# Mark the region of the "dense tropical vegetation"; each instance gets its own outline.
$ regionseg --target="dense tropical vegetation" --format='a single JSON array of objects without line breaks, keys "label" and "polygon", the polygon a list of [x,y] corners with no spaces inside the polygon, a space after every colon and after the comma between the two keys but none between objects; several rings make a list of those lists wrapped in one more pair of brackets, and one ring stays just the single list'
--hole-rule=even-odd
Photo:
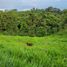
[{"label": "dense tropical vegetation", "polygon": [[45,9],[36,9],[34,8],[28,11],[19,11],[15,9],[11,10],[0,11],[0,33],[10,35],[23,35],[26,36],[24,35],[33,36],[43,36],[52,34],[57,32],[64,28],[67,23],[67,9],[61,10],[57,8],[49,7]]},{"label": "dense tropical vegetation", "polygon": [[[49,7],[45,9],[36,9],[34,8],[28,11],[19,11],[15,9],[11,10],[0,11],[0,67],[67,67],[67,9],[61,10],[57,8]],[[18,36],[13,36],[13,35],[17,35]],[[51,36],[46,36],[49,35]]]}]

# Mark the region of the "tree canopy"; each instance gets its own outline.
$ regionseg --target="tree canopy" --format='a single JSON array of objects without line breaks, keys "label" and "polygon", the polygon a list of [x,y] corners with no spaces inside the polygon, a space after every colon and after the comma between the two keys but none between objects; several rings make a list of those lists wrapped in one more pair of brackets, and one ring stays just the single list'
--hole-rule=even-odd
[{"label": "tree canopy", "polygon": [[7,10],[3,11],[5,12],[1,11],[0,12],[0,33],[8,35],[19,35],[23,36],[21,35],[26,36],[44,36],[52,34],[57,32],[64,28],[64,27],[67,23],[67,9],[61,10],[57,8],[49,7],[45,9],[36,9],[34,8],[28,11],[18,11],[15,9],[9,11]]}]

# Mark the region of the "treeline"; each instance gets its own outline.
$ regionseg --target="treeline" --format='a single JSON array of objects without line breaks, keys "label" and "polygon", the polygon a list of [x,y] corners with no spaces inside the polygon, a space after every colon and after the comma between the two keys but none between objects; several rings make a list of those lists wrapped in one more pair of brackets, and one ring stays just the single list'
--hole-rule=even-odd
[{"label": "treeline", "polygon": [[10,35],[16,35],[31,36],[43,36],[52,34],[57,32],[64,28],[67,23],[67,9],[61,10],[57,8],[49,7],[45,9],[36,9],[34,8],[28,11],[18,11],[15,9],[8,11],[9,10],[1,11],[0,12],[0,33]]}]

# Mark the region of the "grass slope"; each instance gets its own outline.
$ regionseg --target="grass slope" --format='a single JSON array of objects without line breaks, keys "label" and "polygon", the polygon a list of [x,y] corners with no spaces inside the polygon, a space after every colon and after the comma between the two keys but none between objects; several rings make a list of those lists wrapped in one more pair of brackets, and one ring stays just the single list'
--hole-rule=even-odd
[{"label": "grass slope", "polygon": [[[0,67],[67,67],[67,35],[61,35],[63,36],[59,35],[53,35],[45,37],[34,37],[22,36],[24,37],[16,36],[10,36],[0,35]],[[32,45],[34,46],[27,46],[26,42],[27,44],[27,42],[30,43],[34,44]]]}]

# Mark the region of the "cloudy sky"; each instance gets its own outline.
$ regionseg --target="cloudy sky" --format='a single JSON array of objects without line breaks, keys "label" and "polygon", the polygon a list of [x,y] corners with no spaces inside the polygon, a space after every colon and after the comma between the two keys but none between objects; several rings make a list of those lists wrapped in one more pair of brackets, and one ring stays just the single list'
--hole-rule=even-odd
[{"label": "cloudy sky", "polygon": [[30,9],[34,7],[37,8],[45,8],[49,6],[58,7],[56,8],[66,9],[67,7],[67,0],[0,0],[0,9],[16,9],[21,10]]}]

